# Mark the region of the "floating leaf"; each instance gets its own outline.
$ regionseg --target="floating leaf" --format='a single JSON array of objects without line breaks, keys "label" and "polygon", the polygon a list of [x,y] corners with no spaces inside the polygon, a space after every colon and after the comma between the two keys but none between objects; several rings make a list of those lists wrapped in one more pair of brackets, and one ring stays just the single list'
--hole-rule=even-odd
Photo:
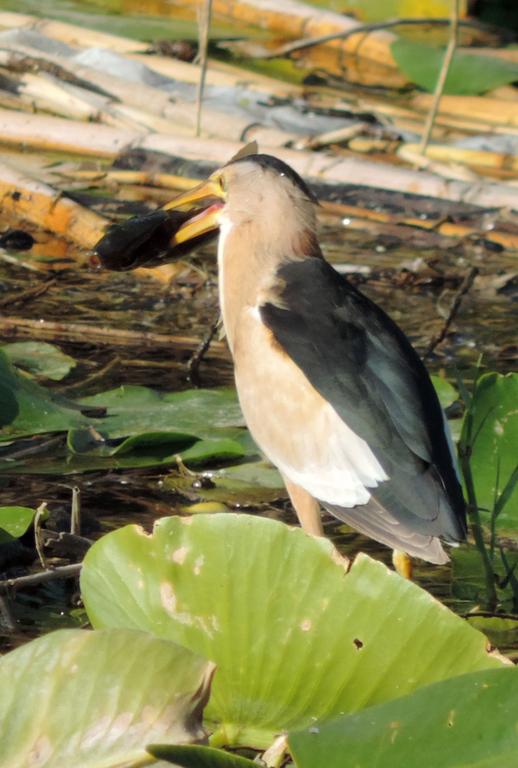
[{"label": "floating leaf", "polygon": [[0,437],[0,441],[10,440],[20,437],[50,432],[66,431],[70,428],[88,423],[88,419],[82,414],[78,405],[59,396],[52,395],[48,390],[18,373],[4,353],[0,349],[0,401],[3,428]]},{"label": "floating leaf", "polygon": [[89,768],[107,768],[136,764],[146,758],[145,744],[155,741],[171,743],[197,740],[203,736],[200,720],[201,710],[207,696],[212,666],[186,649],[144,633],[127,630],[61,630],[28,643],[0,659],[0,765],[11,768],[24,768],[31,766]]},{"label": "floating leaf", "polygon": [[268,519],[230,513],[159,520],[151,537],[131,525],[102,537],[88,552],[80,580],[85,606],[93,625],[140,628],[171,639],[216,662],[218,669],[207,713],[211,720],[219,723],[227,743],[267,747],[275,734],[400,696],[430,682],[471,671],[501,665],[500,660],[486,653],[486,639],[421,589],[365,555],[358,556],[347,574],[332,543]]},{"label": "floating leaf", "polygon": [[170,430],[186,433],[200,437],[213,437],[215,429],[241,426],[245,425],[234,390],[229,388],[206,390],[200,389],[169,393],[163,393],[141,386],[125,386],[82,399],[85,405],[107,408],[107,416],[103,421],[103,430],[110,439],[158,431],[163,432]]},{"label": "floating leaf", "polygon": [[[478,379],[473,393],[469,415],[471,420],[465,419],[462,441],[472,443],[470,465],[478,506],[491,511],[499,495],[507,488],[507,496],[496,522],[501,528],[518,529],[518,482],[517,471],[518,419],[518,374],[503,375],[496,373],[488,373]],[[490,515],[483,515],[487,521]]]},{"label": "floating leaf", "polygon": [[31,524],[35,514],[35,510],[33,509],[21,506],[2,506],[0,509],[0,542],[14,538],[20,538],[28,529]]},{"label": "floating leaf", "polygon": [[[447,94],[462,95],[475,95],[484,93],[497,87],[518,80],[518,63],[482,55],[456,50],[446,80],[443,93]],[[418,42],[399,38],[391,44],[391,51],[398,65],[409,80],[430,92],[434,90],[444,57],[444,50]]]},{"label": "floating leaf", "polygon": [[38,377],[58,381],[66,377],[69,372],[75,367],[76,361],[53,344],[45,342],[26,341],[6,344],[0,348],[14,365]]},{"label": "floating leaf", "polygon": [[425,764],[429,768],[506,768],[515,764],[518,751],[518,731],[516,727],[516,712],[518,708],[518,669],[509,668],[479,672],[436,683],[397,700],[290,735],[289,742],[297,768],[344,768],[344,755],[347,755],[347,764],[356,768],[398,768]]}]

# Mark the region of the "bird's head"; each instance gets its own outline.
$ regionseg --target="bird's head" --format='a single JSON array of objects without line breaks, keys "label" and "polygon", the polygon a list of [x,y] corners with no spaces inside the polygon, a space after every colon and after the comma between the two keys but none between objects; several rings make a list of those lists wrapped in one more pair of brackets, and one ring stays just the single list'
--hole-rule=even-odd
[{"label": "bird's head", "polygon": [[165,206],[165,210],[175,210],[203,206],[203,210],[184,223],[176,234],[176,242],[182,243],[225,225],[249,230],[256,242],[263,240],[279,243],[284,241],[292,232],[314,234],[316,227],[315,207],[316,198],[296,172],[285,163],[272,156],[263,154],[254,154],[234,159],[211,175],[206,181],[175,199]]},{"label": "bird's head", "polygon": [[293,169],[273,156],[262,154],[250,154],[246,147],[244,156],[238,155],[200,184],[175,198],[161,209],[112,227],[99,242],[95,249],[103,265],[111,269],[133,269],[138,266],[151,266],[179,258],[217,234],[218,228],[233,227],[237,233],[240,246],[247,245],[271,253],[280,253],[304,256],[317,250],[315,204],[317,200],[304,182]]}]

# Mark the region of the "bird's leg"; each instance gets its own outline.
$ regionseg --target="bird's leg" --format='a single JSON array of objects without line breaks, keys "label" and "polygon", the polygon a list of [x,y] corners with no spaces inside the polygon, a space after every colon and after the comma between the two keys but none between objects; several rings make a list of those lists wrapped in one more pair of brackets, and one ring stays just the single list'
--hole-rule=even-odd
[{"label": "bird's leg", "polygon": [[323,526],[322,526],[319,502],[305,490],[301,487],[293,483],[283,476],[284,481],[291,501],[299,520],[301,526],[304,531],[315,536],[324,536]]},{"label": "bird's leg", "polygon": [[403,577],[410,580],[412,579],[413,566],[411,558],[407,554],[402,551],[394,549],[392,555],[392,561],[395,569],[398,574]]}]

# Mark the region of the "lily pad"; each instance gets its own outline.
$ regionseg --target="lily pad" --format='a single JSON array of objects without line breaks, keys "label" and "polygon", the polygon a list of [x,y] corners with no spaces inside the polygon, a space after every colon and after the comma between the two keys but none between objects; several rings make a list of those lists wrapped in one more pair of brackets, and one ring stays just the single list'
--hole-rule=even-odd
[{"label": "lily pad", "polygon": [[216,662],[218,670],[207,712],[208,719],[218,725],[218,743],[266,747],[280,731],[297,728],[400,696],[429,683],[471,671],[500,666],[502,660],[487,653],[487,640],[423,590],[361,553],[348,571],[331,543],[272,520],[230,513],[158,520],[151,537],[132,525],[104,536],[87,553],[81,578],[82,595],[93,626],[138,628],[171,639]]},{"label": "lily pad", "polygon": [[518,732],[516,726],[516,713],[518,706],[518,669],[511,667],[503,669],[477,672],[427,686],[409,696],[297,733],[290,734],[289,742],[297,768],[344,768],[344,755],[347,755],[347,764],[356,768],[398,768],[425,764],[427,768],[506,768],[515,764],[518,751]]},{"label": "lily pad", "polygon": [[65,431],[73,427],[88,424],[88,418],[81,413],[81,406],[62,397],[52,395],[47,389],[19,374],[4,353],[0,349],[0,405],[2,417],[1,424],[0,442],[29,435]]},{"label": "lily pad", "polygon": [[229,388],[205,390],[201,389],[169,393],[163,393],[141,386],[125,386],[82,399],[87,406],[103,407],[107,409],[107,415],[103,422],[103,431],[110,439],[158,431],[164,432],[170,430],[184,432],[201,437],[213,437],[215,429],[244,426],[244,422],[235,391]]},{"label": "lily pad", "polygon": [[184,648],[144,633],[127,630],[61,630],[33,641],[4,656],[0,661],[0,764],[12,768],[25,768],[30,765],[57,768],[72,765],[76,768],[109,768],[124,765],[142,764],[147,755],[145,746],[151,742],[180,743],[198,740],[203,737],[200,719],[213,669],[212,665]]},{"label": "lily pad", "polygon": [[35,510],[33,509],[21,506],[2,506],[0,509],[0,543],[13,538],[20,538],[28,529],[31,524],[35,514]]},{"label": "lily pad", "polygon": [[27,341],[6,344],[0,347],[13,364],[37,377],[58,381],[66,377],[76,364],[75,360],[54,345],[46,342]]},{"label": "lily pad", "polygon": [[[484,93],[497,87],[518,80],[518,63],[493,57],[460,51],[455,51],[443,90],[444,94],[463,95],[476,95]],[[409,80],[430,92],[434,90],[444,57],[444,50],[419,42],[400,38],[392,43],[391,50],[398,65]]]},{"label": "lily pad", "polygon": [[[518,444],[518,374],[508,374],[488,373],[478,379],[473,394],[469,412],[464,424],[462,442],[471,448],[470,465],[478,506],[491,512],[499,496],[506,490],[505,504],[501,506],[496,523],[500,528],[518,530],[518,465],[516,448]],[[484,519],[489,522],[489,514],[484,514]]]}]

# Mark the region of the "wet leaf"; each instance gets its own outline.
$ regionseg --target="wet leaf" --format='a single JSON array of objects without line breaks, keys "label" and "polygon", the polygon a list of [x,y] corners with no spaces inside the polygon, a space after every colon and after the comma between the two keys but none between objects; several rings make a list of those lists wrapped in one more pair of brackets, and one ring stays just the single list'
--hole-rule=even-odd
[{"label": "wet leaf", "polygon": [[2,345],[0,348],[14,365],[40,378],[58,381],[66,377],[75,366],[77,362],[54,345],[46,342],[27,341],[25,342],[18,342]]},{"label": "wet leaf", "polygon": [[427,768],[505,768],[514,764],[518,750],[518,732],[516,728],[516,712],[518,705],[518,669],[510,667],[497,670],[482,671],[437,683],[397,700],[290,735],[289,740],[297,768],[343,768],[346,754],[347,764],[359,768],[393,768],[422,765],[424,754]]},{"label": "wet leaf", "polygon": [[216,662],[218,669],[206,715],[219,724],[230,744],[266,747],[278,731],[297,728],[402,695],[428,683],[469,671],[499,666],[502,662],[486,653],[486,639],[424,591],[362,554],[357,557],[348,573],[331,543],[268,519],[230,513],[158,520],[151,537],[132,525],[109,534],[95,544],[87,554],[81,578],[83,600],[93,626],[136,627],[173,640]]},{"label": "wet leaf", "polygon": [[[518,81],[518,63],[456,50],[444,87],[444,93],[458,95],[478,95],[502,85]],[[409,80],[430,92],[434,90],[444,56],[444,50],[427,45],[422,42],[415,42],[401,38],[392,43],[391,50],[398,65]]]},{"label": "wet leaf", "polygon": [[[470,412],[472,420],[471,431],[471,440],[472,444],[470,464],[478,506],[491,511],[500,494],[507,488],[507,494],[496,522],[500,528],[518,530],[518,476],[516,478],[518,434],[518,374],[507,374],[489,373],[480,377],[476,384],[471,403]],[[469,441],[469,425],[466,419],[462,437],[463,442]],[[489,523],[489,513],[482,515]]]},{"label": "wet leaf", "polygon": [[48,768],[101,768],[140,764],[146,756],[145,746],[151,741],[180,742],[192,741],[203,737],[200,720],[211,672],[211,665],[186,649],[144,633],[127,630],[60,630],[29,643],[0,658],[0,764],[12,768],[25,768],[30,765]]},{"label": "wet leaf", "polygon": [[35,510],[33,509],[21,506],[0,506],[0,542],[14,538],[20,538],[28,529],[31,524],[35,514]]}]

